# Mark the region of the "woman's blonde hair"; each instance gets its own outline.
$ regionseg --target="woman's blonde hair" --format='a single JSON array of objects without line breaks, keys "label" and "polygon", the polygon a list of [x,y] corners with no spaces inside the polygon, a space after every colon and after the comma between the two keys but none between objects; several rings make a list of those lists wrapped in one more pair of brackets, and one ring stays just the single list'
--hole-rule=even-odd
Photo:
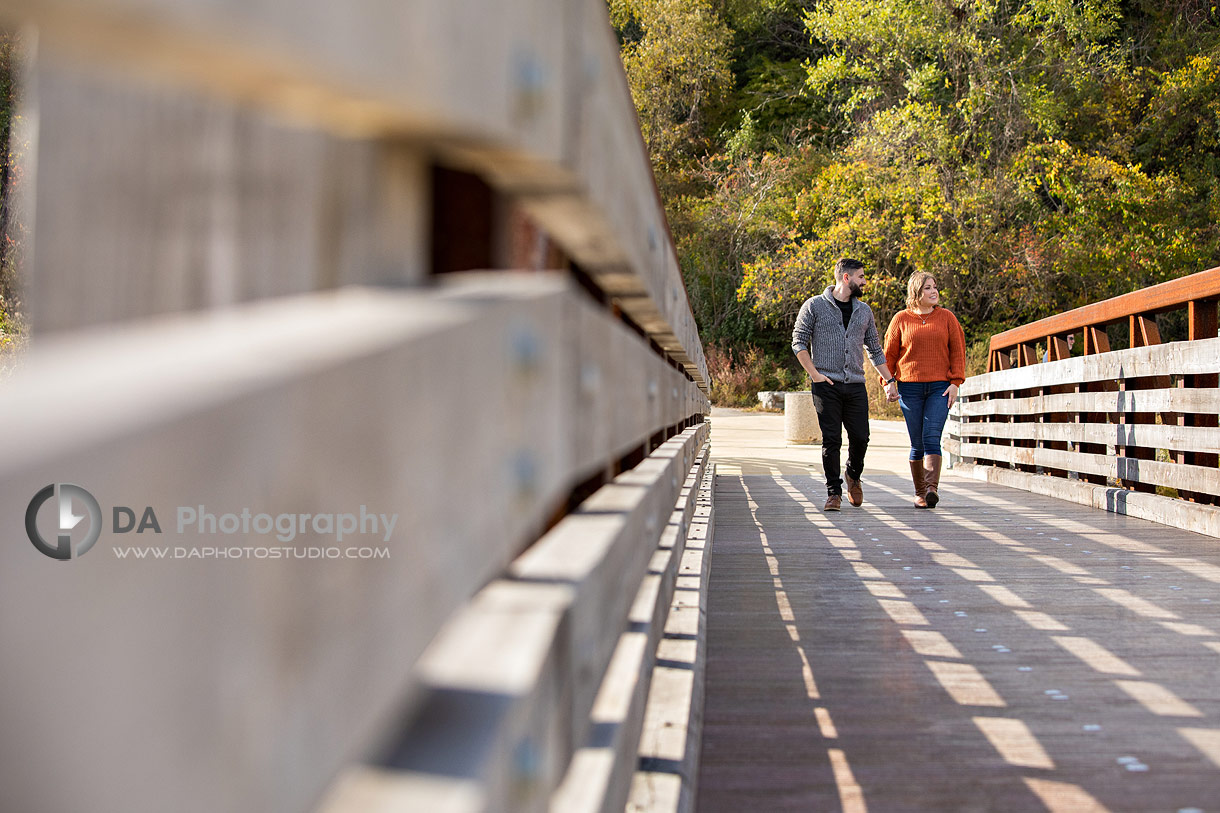
[{"label": "woman's blonde hair", "polygon": [[928,272],[916,271],[909,278],[907,286],[907,307],[914,310],[921,296],[922,289],[925,283],[930,279],[934,280],[934,276]]}]

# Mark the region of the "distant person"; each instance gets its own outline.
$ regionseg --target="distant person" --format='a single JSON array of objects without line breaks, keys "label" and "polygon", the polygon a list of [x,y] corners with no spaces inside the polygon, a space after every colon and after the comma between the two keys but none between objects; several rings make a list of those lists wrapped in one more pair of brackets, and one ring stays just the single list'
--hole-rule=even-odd
[{"label": "distant person", "polygon": [[[1068,350],[1068,355],[1070,356],[1075,344],[1075,334],[1068,334],[1066,338],[1066,342]],[[1044,364],[1049,361],[1049,347],[1045,352],[1042,360]]]},{"label": "distant person", "polygon": [[866,280],[862,262],[844,257],[834,267],[835,284],[802,305],[793,330],[792,346],[799,362],[812,378],[811,391],[822,435],[822,460],[828,495],[823,511],[840,511],[843,481],[840,476],[840,455],[843,427],[847,431],[849,447],[845,474],[849,500],[857,508],[863,501],[861,479],[869,437],[868,397],[864,381],[863,348],[867,345],[872,364],[886,382],[887,395],[892,402],[898,397],[895,381],[887,366],[871,308],[860,300]]},{"label": "distant person", "polygon": [[909,277],[907,289],[907,307],[894,316],[887,330],[885,340],[885,358],[898,380],[899,403],[904,416],[911,445],[909,460],[916,499],[915,508],[934,508],[938,503],[942,453],[940,441],[949,410],[956,399],[959,386],[964,380],[965,359],[963,331],[953,313],[939,305],[939,294],[933,276],[925,272],[915,272]]}]

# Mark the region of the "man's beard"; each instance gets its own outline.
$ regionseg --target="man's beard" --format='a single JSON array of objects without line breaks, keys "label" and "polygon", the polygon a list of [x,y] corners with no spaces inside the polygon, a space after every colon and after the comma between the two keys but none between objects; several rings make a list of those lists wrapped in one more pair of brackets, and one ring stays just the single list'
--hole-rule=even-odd
[{"label": "man's beard", "polygon": [[854,283],[849,283],[849,291],[851,298],[859,298],[862,296],[863,292],[862,288],[858,285]]}]

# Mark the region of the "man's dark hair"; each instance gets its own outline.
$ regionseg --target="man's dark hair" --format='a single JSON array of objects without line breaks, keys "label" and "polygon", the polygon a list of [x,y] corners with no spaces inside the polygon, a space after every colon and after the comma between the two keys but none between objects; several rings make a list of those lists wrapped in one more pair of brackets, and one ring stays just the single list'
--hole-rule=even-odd
[{"label": "man's dark hair", "polygon": [[834,267],[834,275],[836,282],[841,278],[842,274],[852,272],[864,268],[864,264],[857,260],[849,258],[841,258],[836,263]]}]

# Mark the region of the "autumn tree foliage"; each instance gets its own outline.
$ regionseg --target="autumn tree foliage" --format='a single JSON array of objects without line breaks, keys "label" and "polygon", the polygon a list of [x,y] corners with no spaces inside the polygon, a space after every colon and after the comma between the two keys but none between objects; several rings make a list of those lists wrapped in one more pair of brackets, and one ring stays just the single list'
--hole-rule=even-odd
[{"label": "autumn tree foliage", "polygon": [[670,167],[682,159],[707,150],[711,145],[705,126],[708,110],[719,102],[728,91],[731,83],[728,54],[729,31],[716,13],[710,0],[610,0],[612,18],[623,34],[622,56],[639,115],[642,132],[656,163],[662,167]]},{"label": "autumn tree foliage", "polygon": [[799,303],[828,284],[830,267],[839,255],[866,261],[871,279],[869,298],[884,321],[900,306],[905,278],[915,269],[932,272],[972,340],[1044,315],[1220,264],[1220,13],[1204,0],[679,0],[613,0],[624,56],[702,335],[731,358],[760,347],[784,377],[792,369],[787,334]]},{"label": "autumn tree foliage", "polygon": [[9,359],[24,343],[26,331],[17,272],[25,225],[15,216],[17,194],[23,173],[20,157],[24,147],[15,133],[18,116],[19,91],[17,81],[20,44],[16,34],[0,29],[0,376],[4,375],[10,366]]}]

